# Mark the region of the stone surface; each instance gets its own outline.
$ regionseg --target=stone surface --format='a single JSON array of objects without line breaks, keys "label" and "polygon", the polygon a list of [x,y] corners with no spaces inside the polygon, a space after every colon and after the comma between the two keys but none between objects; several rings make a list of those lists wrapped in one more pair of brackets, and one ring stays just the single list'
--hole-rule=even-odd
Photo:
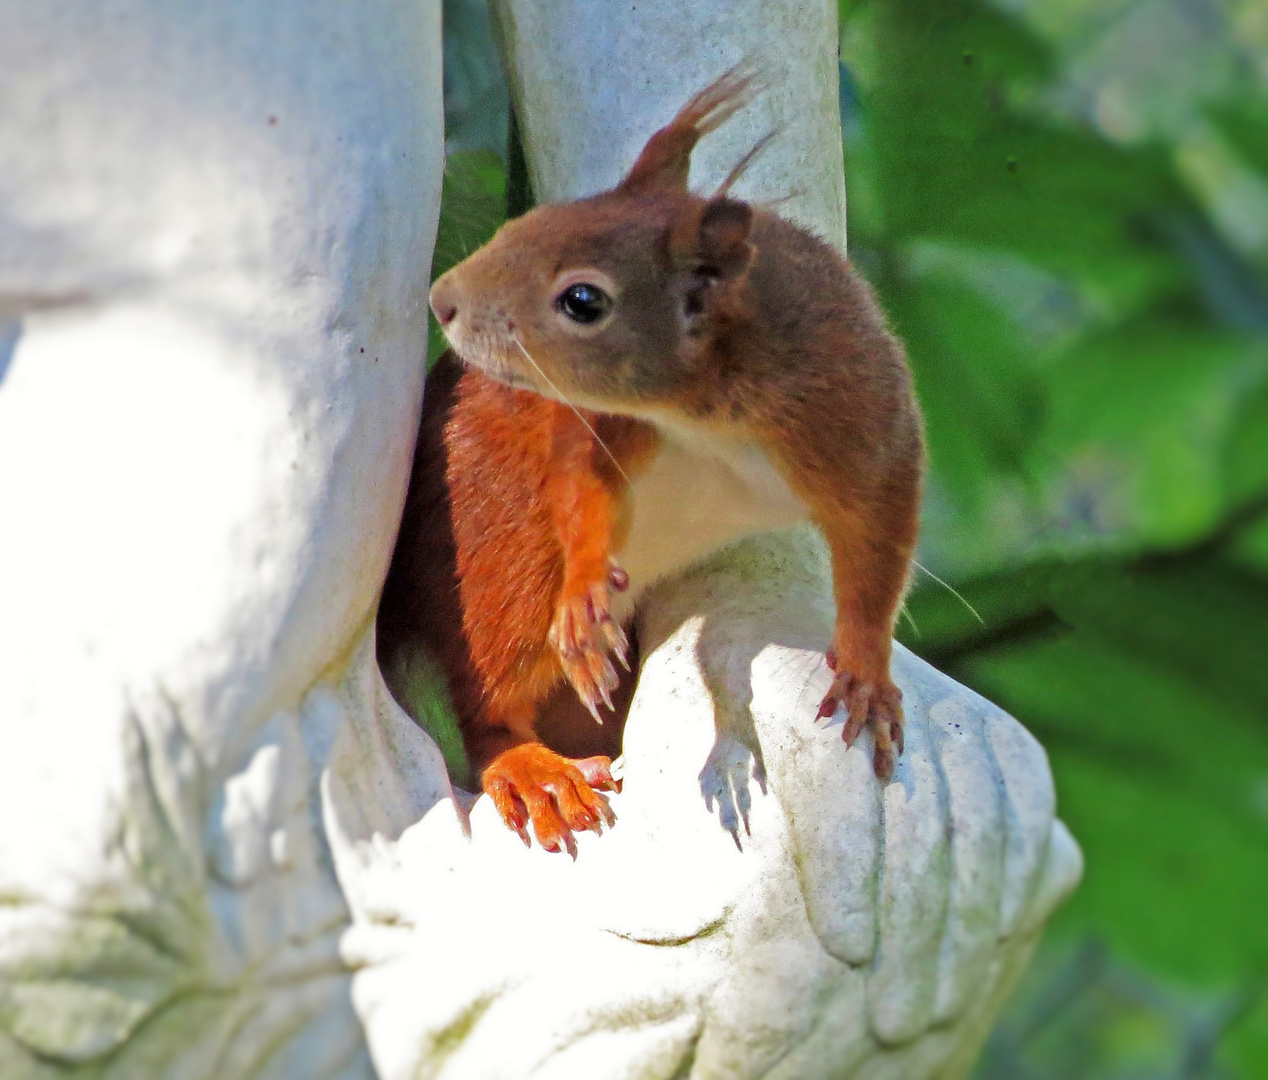
[{"label": "stone surface", "polygon": [[[487,804],[451,790],[435,747],[389,698],[374,662],[371,616],[400,511],[420,390],[426,272],[440,189],[439,2],[20,0],[0,36],[0,727],[0,1074],[5,1080],[424,1077],[961,1077],[1048,914],[1079,876],[1079,853],[1056,818],[1044,753],[1012,719],[901,651],[895,665],[911,719],[907,754],[887,786],[812,713],[827,679],[821,653],[831,616],[822,550],[808,532],[752,539],[648,597],[638,626],[647,658],[628,727],[617,827],[581,840],[577,861],[523,848]],[[628,8],[520,1],[498,6],[514,47],[512,85],[531,115],[529,155],[543,195],[556,198],[608,185],[627,163],[613,133],[635,146],[697,87],[744,54],[764,60],[777,84],[756,112],[718,133],[701,159],[700,181],[713,182],[774,122],[786,125],[743,189],[760,198],[794,193],[789,213],[844,242],[831,5],[643,1]],[[544,97],[549,78],[574,97]]]},{"label": "stone surface", "polygon": [[366,1076],[371,1069],[336,945],[347,914],[308,790],[318,779],[299,705],[315,682],[337,676],[366,636],[399,519],[421,389],[427,273],[438,207],[442,158],[439,0],[259,4],[253,0],[20,0],[6,5],[0,43],[0,877],[0,1076],[52,1076],[72,1066],[110,1076]]}]

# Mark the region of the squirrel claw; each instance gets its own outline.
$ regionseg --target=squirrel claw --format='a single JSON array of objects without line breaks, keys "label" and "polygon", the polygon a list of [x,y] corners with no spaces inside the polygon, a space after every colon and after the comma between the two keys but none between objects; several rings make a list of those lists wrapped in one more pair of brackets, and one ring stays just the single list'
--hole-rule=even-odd
[{"label": "squirrel claw", "polygon": [[609,598],[610,582],[604,581],[591,586],[583,592],[560,599],[548,637],[556,652],[562,671],[582,702],[598,722],[603,723],[597,709],[600,702],[609,710],[613,710],[612,693],[619,684],[619,676],[609,656],[629,670],[627,636],[610,613]]},{"label": "squirrel claw", "polygon": [[611,588],[618,592],[624,592],[629,586],[629,577],[626,571],[613,561],[610,561],[608,581]]},{"label": "squirrel claw", "polygon": [[490,797],[503,820],[528,845],[532,845],[525,825],[530,824],[542,849],[553,852],[566,850],[574,859],[578,856],[574,833],[581,831],[600,832],[615,823],[615,816],[605,797],[597,789],[618,790],[610,772],[610,759],[603,756],[570,761],[539,743],[524,743],[500,754],[486,767],[481,776],[482,787]]},{"label": "squirrel claw", "polygon": [[847,746],[852,746],[866,726],[871,728],[874,737],[873,769],[876,776],[883,781],[891,780],[897,757],[903,753],[904,746],[901,692],[885,674],[870,682],[853,676],[846,670],[837,669],[831,687],[819,706],[818,717],[831,717],[843,703],[848,712],[841,736]]},{"label": "squirrel claw", "polygon": [[613,701],[609,690],[606,684],[599,684],[599,693],[606,708],[611,712],[614,708]]}]

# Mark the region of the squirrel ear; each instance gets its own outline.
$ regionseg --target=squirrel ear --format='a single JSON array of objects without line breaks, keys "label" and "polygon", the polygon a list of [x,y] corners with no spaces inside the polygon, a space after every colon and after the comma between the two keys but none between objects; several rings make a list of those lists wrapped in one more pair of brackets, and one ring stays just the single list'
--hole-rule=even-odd
[{"label": "squirrel ear", "polygon": [[683,313],[689,333],[696,334],[721,311],[726,310],[732,284],[740,280],[751,265],[756,250],[749,240],[752,212],[748,204],[722,196],[690,208],[669,232],[668,239],[671,256],[680,271],[685,271]]},{"label": "squirrel ear", "polygon": [[694,247],[694,256],[699,267],[711,276],[724,280],[730,280],[739,277],[748,269],[755,251],[749,239],[753,210],[748,204],[724,197],[711,199],[704,207],[697,226]]}]

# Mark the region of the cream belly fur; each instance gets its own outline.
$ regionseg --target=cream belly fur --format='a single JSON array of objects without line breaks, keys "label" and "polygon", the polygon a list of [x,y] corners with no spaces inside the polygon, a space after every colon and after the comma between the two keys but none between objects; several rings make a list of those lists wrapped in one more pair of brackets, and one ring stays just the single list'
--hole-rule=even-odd
[{"label": "cream belly fur", "polygon": [[623,545],[613,554],[630,579],[629,590],[612,596],[614,616],[625,623],[643,591],[658,580],[684,568],[725,544],[750,534],[789,526],[809,519],[809,508],[791,489],[757,442],[704,430],[656,422],[662,440],[654,461],[631,482],[631,528]]}]

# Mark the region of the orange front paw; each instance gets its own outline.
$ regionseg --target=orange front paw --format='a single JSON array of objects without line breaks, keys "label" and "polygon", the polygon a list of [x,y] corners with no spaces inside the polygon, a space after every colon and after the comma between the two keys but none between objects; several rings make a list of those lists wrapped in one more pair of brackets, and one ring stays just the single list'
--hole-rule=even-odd
[{"label": "orange front paw", "polygon": [[903,726],[902,695],[884,670],[870,676],[854,674],[849,667],[857,667],[861,672],[866,670],[864,665],[838,665],[836,650],[830,650],[827,656],[829,665],[835,672],[834,680],[818,711],[818,717],[831,717],[843,703],[846,707],[847,719],[842,732],[842,737],[847,746],[852,745],[866,725],[872,729],[874,740],[873,769],[878,778],[887,782],[892,776],[896,759],[903,751]]},{"label": "orange front paw", "polygon": [[628,670],[628,639],[610,612],[610,588],[629,581],[623,573],[615,570],[608,578],[561,598],[549,634],[549,639],[558,656],[564,675],[597,722],[602,723],[598,708],[601,701],[610,711],[613,706],[611,694],[619,685],[619,676],[610,658],[614,658]]},{"label": "orange front paw", "polygon": [[575,831],[588,830],[600,833],[603,825],[611,826],[615,819],[606,799],[595,790],[619,790],[619,783],[612,778],[609,758],[566,759],[538,742],[520,744],[498,755],[481,774],[482,788],[492,799],[504,822],[519,835],[526,845],[531,844],[526,826],[531,822],[538,841],[548,851],[566,850],[576,858]]}]

